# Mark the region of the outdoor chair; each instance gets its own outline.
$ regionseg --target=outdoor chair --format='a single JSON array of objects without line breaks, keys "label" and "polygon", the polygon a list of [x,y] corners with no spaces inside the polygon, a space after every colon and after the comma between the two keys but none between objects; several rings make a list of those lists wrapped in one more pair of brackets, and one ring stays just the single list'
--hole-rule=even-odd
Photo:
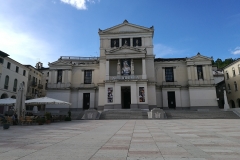
[{"label": "outdoor chair", "polygon": [[32,124],[33,121],[31,116],[26,116],[25,119],[26,119],[25,122],[29,124]]},{"label": "outdoor chair", "polygon": [[20,117],[19,120],[19,124],[20,124],[22,125],[26,122],[24,117]]},{"label": "outdoor chair", "polygon": [[13,121],[12,117],[6,117],[7,122],[12,125],[13,125]]}]

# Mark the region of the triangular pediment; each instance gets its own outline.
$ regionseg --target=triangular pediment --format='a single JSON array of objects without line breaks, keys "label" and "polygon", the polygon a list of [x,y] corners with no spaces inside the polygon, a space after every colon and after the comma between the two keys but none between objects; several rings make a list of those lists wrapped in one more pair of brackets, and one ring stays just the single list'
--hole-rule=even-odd
[{"label": "triangular pediment", "polygon": [[65,61],[60,59],[54,62],[50,63],[49,62],[49,66],[71,66],[72,65],[71,61]]},{"label": "triangular pediment", "polygon": [[137,32],[135,33],[142,32],[153,32],[154,30],[154,28],[152,27],[148,28],[141,26],[129,23],[125,20],[123,23],[112,27],[105,30],[103,30],[99,29],[99,34],[104,34],[119,33],[132,33]]},{"label": "triangular pediment", "polygon": [[211,65],[212,63],[212,59],[213,58],[204,56],[199,53],[197,55],[186,59],[187,65]]},{"label": "triangular pediment", "polygon": [[189,61],[210,61],[213,59],[210,57],[204,56],[199,53],[195,56],[191,57],[186,60]]},{"label": "triangular pediment", "polygon": [[112,49],[108,51],[106,51],[106,54],[127,54],[125,53],[130,54],[146,54],[146,49],[142,49],[135,47],[123,46],[121,47]]}]

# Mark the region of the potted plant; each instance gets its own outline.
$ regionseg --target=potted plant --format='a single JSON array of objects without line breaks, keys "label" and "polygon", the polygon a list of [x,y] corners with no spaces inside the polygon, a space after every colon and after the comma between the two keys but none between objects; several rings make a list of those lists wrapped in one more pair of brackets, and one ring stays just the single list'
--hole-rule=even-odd
[{"label": "potted plant", "polygon": [[69,109],[68,114],[68,115],[65,119],[65,121],[71,121],[71,111]]},{"label": "potted plant", "polygon": [[39,125],[43,125],[45,122],[45,117],[38,117],[37,120],[36,120]]},{"label": "potted plant", "polygon": [[52,116],[50,112],[46,112],[45,115],[47,125],[48,124],[51,122],[52,118]]},{"label": "potted plant", "polygon": [[10,125],[5,118],[2,118],[1,120],[3,125],[3,129],[9,129]]}]

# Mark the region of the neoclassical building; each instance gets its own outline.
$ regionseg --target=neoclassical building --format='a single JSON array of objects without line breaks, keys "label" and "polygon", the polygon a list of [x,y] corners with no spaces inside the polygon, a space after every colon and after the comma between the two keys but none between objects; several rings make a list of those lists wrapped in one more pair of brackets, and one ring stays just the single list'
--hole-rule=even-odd
[{"label": "neoclassical building", "polygon": [[[94,108],[99,110],[108,109],[150,109],[157,107],[167,109],[171,108],[176,109],[191,109],[195,110],[201,108],[217,108],[217,100],[211,62],[212,58],[204,56],[199,53],[192,57],[186,58],[156,58],[153,49],[153,43],[154,27],[149,28],[129,23],[126,19],[123,23],[104,30],[99,29],[100,43],[100,57],[80,57],[62,56],[56,61],[49,64],[49,72],[47,96],[63,100],[72,103],[71,110],[78,110]],[[68,106],[63,106],[59,105],[58,110],[68,109]],[[55,106],[47,105],[47,109],[57,108]]]}]

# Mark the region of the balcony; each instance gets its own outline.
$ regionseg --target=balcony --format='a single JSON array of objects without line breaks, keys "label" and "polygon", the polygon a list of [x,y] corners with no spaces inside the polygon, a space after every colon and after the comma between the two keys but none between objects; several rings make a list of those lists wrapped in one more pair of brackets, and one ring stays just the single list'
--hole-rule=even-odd
[{"label": "balcony", "polygon": [[57,89],[70,88],[71,87],[71,83],[48,83],[48,87],[47,85],[48,89]]},{"label": "balcony", "polygon": [[92,88],[96,87],[95,84],[87,84],[81,83],[79,87],[80,88]]},{"label": "balcony", "polygon": [[37,82],[36,81],[32,81],[31,85],[32,87],[36,87],[37,86]]},{"label": "balcony", "polygon": [[109,76],[109,80],[111,81],[120,80],[118,81],[125,80],[142,80],[142,75],[133,75],[125,76],[119,75],[117,76]]},{"label": "balcony", "polygon": [[43,89],[43,85],[42,84],[38,84],[38,89]]}]

